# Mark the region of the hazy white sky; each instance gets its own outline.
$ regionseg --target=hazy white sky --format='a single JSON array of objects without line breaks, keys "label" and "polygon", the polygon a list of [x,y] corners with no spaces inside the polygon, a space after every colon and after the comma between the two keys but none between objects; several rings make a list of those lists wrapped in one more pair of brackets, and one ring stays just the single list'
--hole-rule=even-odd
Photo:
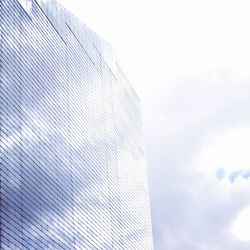
[{"label": "hazy white sky", "polygon": [[246,0],[178,0],[172,1],[164,0],[129,0],[125,1],[115,0],[60,0],[63,4],[108,41],[116,47],[119,62],[141,98],[143,111],[152,205],[153,230],[156,250],[188,250],[215,250],[220,249],[235,250],[250,249],[250,223],[245,218],[250,215],[250,179],[250,160],[248,151],[250,147],[250,34],[249,30],[250,18],[250,2]]}]

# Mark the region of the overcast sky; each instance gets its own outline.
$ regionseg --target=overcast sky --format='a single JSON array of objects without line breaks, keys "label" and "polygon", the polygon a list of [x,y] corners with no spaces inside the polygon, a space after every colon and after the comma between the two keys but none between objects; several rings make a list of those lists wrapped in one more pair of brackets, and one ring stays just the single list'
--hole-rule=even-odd
[{"label": "overcast sky", "polygon": [[250,250],[250,159],[249,155],[250,143],[250,37],[249,33],[250,15],[250,4],[248,0],[177,0],[173,1],[165,0],[129,0],[125,1],[117,0],[60,0],[73,12],[98,33],[117,48],[117,54],[120,64],[141,98],[142,103],[150,185],[155,250]]}]

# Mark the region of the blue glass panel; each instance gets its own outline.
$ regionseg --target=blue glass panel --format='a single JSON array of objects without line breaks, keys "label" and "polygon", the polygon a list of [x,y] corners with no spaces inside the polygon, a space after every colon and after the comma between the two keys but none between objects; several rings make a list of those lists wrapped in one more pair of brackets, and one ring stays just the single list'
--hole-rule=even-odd
[{"label": "blue glass panel", "polygon": [[148,191],[141,123],[139,100],[126,78],[117,64],[112,47],[53,0],[2,0],[0,4],[1,24],[0,41],[0,115],[1,203],[1,249],[127,249],[131,250],[138,249],[153,250],[152,241]]}]

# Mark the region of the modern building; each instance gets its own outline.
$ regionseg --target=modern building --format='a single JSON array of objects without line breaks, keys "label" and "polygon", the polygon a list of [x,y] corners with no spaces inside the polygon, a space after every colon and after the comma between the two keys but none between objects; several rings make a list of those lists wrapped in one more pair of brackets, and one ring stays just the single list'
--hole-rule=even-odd
[{"label": "modern building", "polygon": [[142,132],[139,99],[116,62],[115,54],[111,46],[53,0],[0,0],[0,161],[0,217],[1,249],[20,249],[27,250],[40,249],[69,250],[73,249],[90,250],[104,249],[153,250],[151,227],[149,197]]}]

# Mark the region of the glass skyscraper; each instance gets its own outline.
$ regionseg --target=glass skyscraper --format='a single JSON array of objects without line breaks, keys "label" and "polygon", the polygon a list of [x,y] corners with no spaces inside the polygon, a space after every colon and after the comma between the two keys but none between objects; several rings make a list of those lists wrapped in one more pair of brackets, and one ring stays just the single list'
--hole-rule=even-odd
[{"label": "glass skyscraper", "polygon": [[69,250],[73,249],[90,250],[104,249],[153,250],[151,227],[149,197],[141,123],[139,99],[116,62],[114,52],[111,46],[53,0],[0,0],[0,168],[0,215],[1,249],[21,249],[25,250],[42,249]]}]

